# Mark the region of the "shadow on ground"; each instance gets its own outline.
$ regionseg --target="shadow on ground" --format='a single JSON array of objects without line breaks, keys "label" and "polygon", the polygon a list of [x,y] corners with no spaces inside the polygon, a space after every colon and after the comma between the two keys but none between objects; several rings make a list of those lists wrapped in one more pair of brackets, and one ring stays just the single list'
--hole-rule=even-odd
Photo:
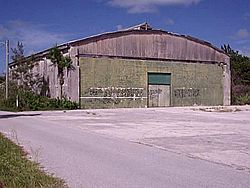
[{"label": "shadow on ground", "polygon": [[8,114],[0,115],[0,119],[11,118],[19,117],[28,116],[32,116],[30,117],[34,116],[38,116],[42,114],[29,114],[19,113],[17,114]]}]

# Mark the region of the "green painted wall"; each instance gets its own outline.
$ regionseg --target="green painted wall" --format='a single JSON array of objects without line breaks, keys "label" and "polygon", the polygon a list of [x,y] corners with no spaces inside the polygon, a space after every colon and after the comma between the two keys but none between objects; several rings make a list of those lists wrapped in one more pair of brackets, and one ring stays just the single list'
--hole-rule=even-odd
[{"label": "green painted wall", "polygon": [[182,106],[203,105],[223,105],[223,91],[222,80],[223,72],[222,68],[215,64],[188,63],[178,62],[149,61],[139,60],[110,59],[108,58],[80,58],[80,91],[81,103],[83,108],[108,108],[131,107],[143,107],[147,106],[147,93],[148,81],[147,76],[148,72],[171,73],[171,106]]}]

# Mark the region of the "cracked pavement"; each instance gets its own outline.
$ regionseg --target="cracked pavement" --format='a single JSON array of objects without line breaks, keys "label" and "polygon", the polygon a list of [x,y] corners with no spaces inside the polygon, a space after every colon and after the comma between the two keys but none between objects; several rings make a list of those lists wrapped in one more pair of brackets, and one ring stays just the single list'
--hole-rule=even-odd
[{"label": "cracked pavement", "polygon": [[223,112],[214,111],[210,112],[203,111],[208,107],[191,107],[159,108],[137,109],[105,109],[70,111],[65,113],[59,112],[43,112],[39,118],[43,118],[58,122],[82,129],[101,134],[124,139],[135,142],[153,146],[170,151],[187,155],[191,157],[195,157],[213,162],[231,166],[237,169],[250,171],[250,106],[225,107],[233,111]]}]

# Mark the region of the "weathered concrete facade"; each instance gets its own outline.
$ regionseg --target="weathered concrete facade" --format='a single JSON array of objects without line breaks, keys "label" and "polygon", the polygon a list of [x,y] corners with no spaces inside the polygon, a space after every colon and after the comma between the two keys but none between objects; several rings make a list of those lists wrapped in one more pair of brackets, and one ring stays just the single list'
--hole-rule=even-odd
[{"label": "weathered concrete facade", "polygon": [[[209,43],[189,36],[175,34],[160,30],[154,30],[147,24],[143,24],[126,30],[102,34],[83,39],[70,42],[59,46],[64,55],[70,56],[73,62],[74,70],[65,71],[65,81],[63,87],[63,94],[72,100],[81,102],[82,107],[88,108],[140,107],[161,106],[180,106],[203,105],[230,105],[230,89],[231,85],[230,66],[230,58],[220,50],[213,46]],[[49,59],[46,58],[49,50],[46,50],[35,55],[39,60],[36,68],[38,72],[46,77],[49,81],[50,95],[53,97],[60,97],[60,93],[59,81],[57,77],[57,68],[53,66]],[[11,68],[19,65],[13,64]]]},{"label": "weathered concrete facade", "polygon": [[103,58],[80,58],[80,70],[86,70],[81,73],[81,103],[86,107],[138,107],[147,107],[149,102],[148,98],[163,91],[159,90],[150,91],[148,88],[148,73],[171,73],[171,89],[170,106],[212,105],[223,105],[223,68],[216,64],[188,63],[141,60],[130,60]]}]

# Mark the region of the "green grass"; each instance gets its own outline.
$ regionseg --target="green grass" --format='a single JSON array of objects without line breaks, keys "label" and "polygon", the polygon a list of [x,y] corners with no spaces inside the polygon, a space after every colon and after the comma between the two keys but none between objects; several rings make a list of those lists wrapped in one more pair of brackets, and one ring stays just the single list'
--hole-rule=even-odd
[{"label": "green grass", "polygon": [[64,181],[51,175],[46,174],[45,172],[41,170],[40,165],[27,159],[27,155],[20,146],[15,144],[0,133],[0,188],[4,187],[5,188],[66,188]]}]

